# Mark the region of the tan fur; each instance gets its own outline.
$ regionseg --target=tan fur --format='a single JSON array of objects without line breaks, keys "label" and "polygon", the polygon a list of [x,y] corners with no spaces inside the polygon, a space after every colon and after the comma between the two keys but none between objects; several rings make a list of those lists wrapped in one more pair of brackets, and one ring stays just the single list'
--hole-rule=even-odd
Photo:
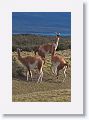
[{"label": "tan fur", "polygon": [[55,54],[56,55],[52,55],[52,61],[56,63],[56,62],[60,62],[61,64],[65,64],[66,62],[64,58],[65,57],[63,57],[59,55]]},{"label": "tan fur", "polygon": [[50,43],[43,45],[39,46],[38,55],[42,57],[42,60],[43,58],[45,63],[45,58],[46,54],[50,54],[48,53],[54,54],[58,46],[58,44],[60,36],[58,34],[56,38],[57,38],[57,39],[56,43]]},{"label": "tan fur", "polygon": [[39,47],[41,46],[37,46],[33,47],[34,54],[37,55],[35,54],[39,51]]},{"label": "tan fur", "polygon": [[61,56],[56,54],[54,55],[53,53],[51,57],[52,67],[52,72],[57,75],[57,79],[59,75],[59,72],[62,68],[64,71],[64,75],[65,77],[63,81],[63,83],[66,77],[66,68],[68,68],[68,65],[65,60],[64,57]]},{"label": "tan fur", "polygon": [[[32,76],[31,69],[33,69],[37,67],[39,71],[39,75],[40,73],[39,77],[41,76],[42,77],[44,76],[40,74],[43,74],[42,68],[43,66],[43,62],[40,56],[38,57],[36,56],[32,57],[34,56],[21,57],[20,53],[20,49],[18,49],[17,52],[18,54],[18,58],[21,63],[25,66],[26,66],[27,70],[27,81],[28,79],[28,71],[31,78]],[[40,78],[41,80],[42,82],[42,78]],[[39,80],[39,78],[37,79]]]}]

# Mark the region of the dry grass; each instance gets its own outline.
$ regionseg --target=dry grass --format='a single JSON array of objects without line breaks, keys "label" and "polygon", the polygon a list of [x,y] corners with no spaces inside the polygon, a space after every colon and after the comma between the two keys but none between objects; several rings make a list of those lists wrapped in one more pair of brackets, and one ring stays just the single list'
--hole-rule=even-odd
[{"label": "dry grass", "polygon": [[17,95],[13,95],[13,101],[14,101],[18,102],[16,101],[24,102],[38,102],[36,101],[40,102],[42,101],[43,102],[51,102],[49,101],[54,102],[70,102],[70,98],[71,100],[70,95],[70,89],[61,89],[57,90],[45,91],[42,91],[30,93]]},{"label": "dry grass", "polygon": [[[43,70],[44,74],[43,81],[42,83],[37,83],[37,80],[38,74],[37,70],[34,70],[33,73],[33,81],[30,80],[30,78],[29,78],[29,82],[26,81],[26,74],[25,76],[26,68],[18,61],[17,57],[17,53],[15,52],[13,52],[12,60],[13,64],[12,69],[13,67],[12,73],[13,73],[12,90],[12,101],[15,102],[52,102],[50,101],[59,102],[70,102],[71,100],[71,51],[69,50],[61,50],[63,51],[59,51],[56,53],[60,54],[65,57],[66,61],[68,61],[70,65],[70,66],[67,71],[67,77],[65,82],[63,83],[62,81],[64,77],[62,69],[60,72],[59,79],[57,79],[55,75],[51,72],[51,64],[50,59],[51,55],[47,56],[46,64],[44,66]],[[33,55],[33,53],[31,52],[22,52],[21,54],[22,56]]]}]

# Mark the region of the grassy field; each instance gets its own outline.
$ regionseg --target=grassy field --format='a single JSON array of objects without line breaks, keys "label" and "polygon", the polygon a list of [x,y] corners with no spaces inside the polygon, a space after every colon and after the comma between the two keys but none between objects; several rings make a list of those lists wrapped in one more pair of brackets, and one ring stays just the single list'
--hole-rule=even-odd
[{"label": "grassy field", "polygon": [[[16,50],[18,47],[23,49],[25,51],[31,51],[32,50],[34,46],[40,45],[48,43],[52,43],[56,42],[56,37],[54,36],[44,36],[34,35],[30,35],[26,34],[28,35],[24,34],[26,35],[13,35],[12,38],[12,51],[16,51]],[[58,46],[57,50],[62,50],[71,49],[71,36],[65,36],[67,37],[63,37],[62,40],[60,37],[60,44]]]},{"label": "grassy field", "polygon": [[[46,59],[46,63],[43,68],[44,75],[43,77],[43,81],[41,83],[37,83],[38,74],[37,70],[33,70],[33,81],[30,80],[30,78],[29,78],[29,82],[26,81],[26,68],[18,61],[17,56],[17,52],[14,51],[12,54],[12,79],[13,77],[12,84],[12,101],[15,102],[70,102],[71,100],[71,50],[69,49],[65,50],[61,50],[57,51],[57,53],[65,57],[66,61],[70,64],[69,68],[67,70],[67,76],[65,82],[62,82],[63,78],[64,78],[63,71],[61,70],[59,75],[59,79],[57,79],[55,75],[52,73],[51,68],[51,60],[50,62],[51,57],[49,54]],[[33,55],[33,52],[22,51],[21,54],[22,56]]]}]

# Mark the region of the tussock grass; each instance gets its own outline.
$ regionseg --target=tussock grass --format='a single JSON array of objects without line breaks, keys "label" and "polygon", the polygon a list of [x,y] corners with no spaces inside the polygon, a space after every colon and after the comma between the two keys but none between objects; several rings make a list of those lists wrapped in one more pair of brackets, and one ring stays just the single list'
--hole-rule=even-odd
[{"label": "tussock grass", "polygon": [[70,89],[59,89],[59,90],[45,91],[36,92],[32,93],[24,94],[17,95],[13,95],[13,99],[12,97],[13,101],[15,101],[18,102],[16,101],[21,102],[38,102],[36,101],[41,102],[41,101],[44,102],[70,102],[71,98],[70,97],[70,93],[71,95]]},{"label": "tussock grass", "polygon": [[[70,64],[70,66],[67,70],[67,77],[65,82],[64,83],[62,82],[64,77],[63,72],[61,69],[59,76],[59,79],[57,79],[55,75],[52,73],[51,68],[51,63],[50,59],[51,57],[49,54],[46,59],[46,63],[43,68],[44,75],[42,83],[37,83],[38,74],[37,70],[33,70],[33,81],[30,80],[30,78],[29,78],[29,82],[26,81],[26,68],[18,61],[17,54],[16,52],[13,52],[12,57],[12,79],[13,77],[12,84],[12,101],[15,102],[47,102],[52,102],[50,101],[59,102],[70,102],[71,100],[71,53],[70,49],[66,50],[61,50],[56,53],[59,54],[65,57],[66,61]],[[33,52],[28,52],[24,51],[20,54],[23,56],[31,55],[34,56]]]}]

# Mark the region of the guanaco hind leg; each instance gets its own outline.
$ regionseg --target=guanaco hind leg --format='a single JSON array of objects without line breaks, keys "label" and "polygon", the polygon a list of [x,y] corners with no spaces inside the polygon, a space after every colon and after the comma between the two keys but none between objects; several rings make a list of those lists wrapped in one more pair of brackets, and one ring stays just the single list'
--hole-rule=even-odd
[{"label": "guanaco hind leg", "polygon": [[43,74],[42,67],[39,71],[39,77],[37,81],[37,84],[40,80],[42,83]]},{"label": "guanaco hind leg", "polygon": [[29,73],[28,69],[26,73],[27,78],[27,82],[28,80]]},{"label": "guanaco hind leg", "polygon": [[66,77],[66,65],[64,68],[64,76],[63,83],[65,81]]},{"label": "guanaco hind leg", "polygon": [[29,70],[29,74],[32,81],[32,74],[31,70]]}]

